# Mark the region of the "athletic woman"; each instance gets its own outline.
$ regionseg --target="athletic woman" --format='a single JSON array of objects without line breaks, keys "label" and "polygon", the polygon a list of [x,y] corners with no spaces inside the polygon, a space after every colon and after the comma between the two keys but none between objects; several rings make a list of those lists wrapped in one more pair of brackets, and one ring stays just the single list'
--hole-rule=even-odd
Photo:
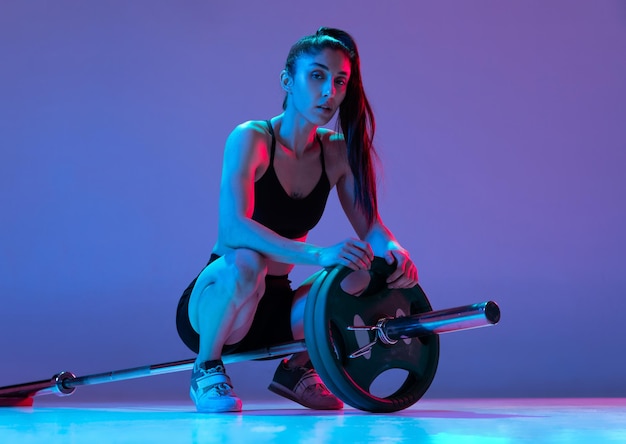
[{"label": "athletic woman", "polygon": [[[236,395],[221,358],[224,353],[256,349],[304,338],[302,321],[304,302],[315,275],[293,291],[288,275],[296,263],[328,267],[342,265],[357,270],[368,270],[375,253],[398,265],[387,281],[391,288],[407,288],[417,284],[417,271],[407,252],[383,223],[377,209],[374,140],[375,120],[363,88],[357,46],[349,34],[339,29],[321,28],[313,35],[304,37],[292,46],[280,77],[285,96],[282,113],[266,121],[248,121],[236,127],[228,137],[225,148],[220,192],[218,236],[208,264],[185,291],[178,304],[177,329],[184,343],[197,354],[191,378],[190,395],[200,412],[220,412],[241,411],[242,403]],[[325,386],[313,368],[305,351],[281,362],[269,387],[273,392],[313,409],[341,409],[344,405]],[[307,242],[307,234],[321,219],[329,193],[335,187],[344,212],[358,236],[324,247]],[[323,128],[337,113],[337,132]]]}]

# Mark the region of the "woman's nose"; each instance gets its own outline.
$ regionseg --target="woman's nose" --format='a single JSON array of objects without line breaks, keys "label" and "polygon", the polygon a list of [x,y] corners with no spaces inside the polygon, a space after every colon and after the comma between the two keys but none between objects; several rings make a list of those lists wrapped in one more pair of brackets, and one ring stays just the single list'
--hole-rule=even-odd
[{"label": "woman's nose", "polygon": [[322,92],[323,97],[330,97],[334,95],[335,91],[334,87],[332,83],[333,82],[328,82],[324,85],[323,94]]}]

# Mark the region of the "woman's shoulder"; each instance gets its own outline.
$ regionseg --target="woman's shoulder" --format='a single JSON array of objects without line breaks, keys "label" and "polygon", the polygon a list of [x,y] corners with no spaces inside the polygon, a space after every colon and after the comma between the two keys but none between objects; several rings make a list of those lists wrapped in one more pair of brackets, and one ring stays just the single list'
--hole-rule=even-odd
[{"label": "woman's shoulder", "polygon": [[347,152],[345,140],[343,134],[327,128],[319,127],[317,133],[324,147],[325,154],[338,158],[347,158]]},{"label": "woman's shoulder", "polygon": [[232,130],[231,135],[241,136],[256,137],[261,136],[266,137],[269,133],[267,121],[261,120],[250,120],[239,124]]},{"label": "woman's shoulder", "polygon": [[317,129],[317,134],[324,145],[332,146],[334,148],[346,148],[346,143],[343,134],[337,132],[327,128],[321,127]]},{"label": "woman's shoulder", "polygon": [[266,121],[255,120],[251,120],[239,124],[232,130],[227,139],[226,146],[228,150],[231,147],[238,150],[242,149],[247,150],[254,147],[266,146],[268,142],[269,130]]},{"label": "woman's shoulder", "polygon": [[235,164],[258,165],[264,164],[268,162],[270,141],[269,130],[265,121],[257,121],[251,120],[239,124],[233,129],[226,140],[225,151],[225,156],[233,160]]}]

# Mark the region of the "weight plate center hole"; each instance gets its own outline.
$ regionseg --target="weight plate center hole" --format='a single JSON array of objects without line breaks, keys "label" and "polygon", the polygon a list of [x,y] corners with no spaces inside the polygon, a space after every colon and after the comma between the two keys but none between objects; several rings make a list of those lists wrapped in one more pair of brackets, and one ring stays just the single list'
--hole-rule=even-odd
[{"label": "weight plate center hole", "polygon": [[346,276],[342,281],[340,285],[341,289],[346,293],[353,296],[357,297],[362,295],[369,285],[371,279],[369,271],[365,270],[359,270],[351,273]]},{"label": "weight plate center hole", "polygon": [[369,388],[369,393],[374,396],[380,398],[387,398],[397,393],[408,378],[410,374],[406,370],[398,368],[392,368],[383,372],[376,377]]}]

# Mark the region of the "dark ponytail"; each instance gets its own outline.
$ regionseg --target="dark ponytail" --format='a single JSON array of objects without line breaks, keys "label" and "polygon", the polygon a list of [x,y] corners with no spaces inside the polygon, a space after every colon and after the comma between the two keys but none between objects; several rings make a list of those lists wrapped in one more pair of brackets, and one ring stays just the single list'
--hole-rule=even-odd
[{"label": "dark ponytail", "polygon": [[[300,55],[306,53],[310,54],[326,48],[337,49],[344,51],[351,61],[351,72],[346,91],[346,95],[339,109],[337,124],[344,136],[347,147],[348,159],[351,170],[355,179],[353,193],[356,205],[364,211],[369,225],[374,223],[378,212],[377,201],[375,166],[376,153],[373,144],[375,129],[375,119],[363,87],[360,68],[360,60],[356,43],[348,33],[339,29],[322,27],[314,35],[303,37],[290,49],[285,68],[290,74],[295,75],[295,62]],[[286,108],[286,98],[282,105]]]},{"label": "dark ponytail", "polygon": [[354,40],[347,32],[337,29],[321,27],[317,32],[322,34],[330,36],[342,42],[349,49],[351,64],[351,73],[348,84],[345,98],[340,106],[337,123],[343,132],[347,147],[349,163],[355,180],[354,187],[354,196],[357,203],[365,212],[369,224],[373,223],[378,210],[377,203],[376,180],[374,162],[376,154],[373,144],[375,129],[375,119],[370,105],[365,93],[362,82],[358,49]]}]

